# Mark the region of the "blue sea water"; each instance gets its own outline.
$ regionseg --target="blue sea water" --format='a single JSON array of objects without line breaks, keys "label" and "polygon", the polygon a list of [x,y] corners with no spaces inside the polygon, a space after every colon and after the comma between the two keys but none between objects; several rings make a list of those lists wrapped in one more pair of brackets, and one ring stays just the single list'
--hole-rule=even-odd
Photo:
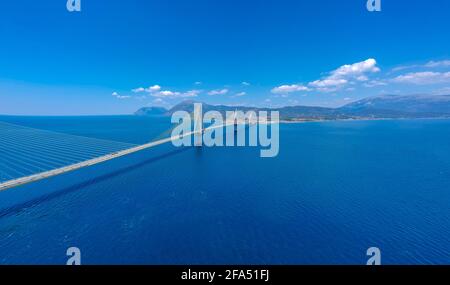
[{"label": "blue sea water", "polygon": [[[450,264],[450,120],[388,120],[383,121],[359,121],[282,124],[280,128],[280,154],[274,158],[260,158],[258,147],[177,148],[167,144],[88,168],[0,193],[0,264],[65,264],[67,247],[80,247],[83,264],[366,264],[366,249],[374,246],[380,248],[383,264]],[[167,119],[126,116],[105,117],[1,117],[0,120],[30,127],[136,144],[146,142],[160,136],[170,125]]]}]

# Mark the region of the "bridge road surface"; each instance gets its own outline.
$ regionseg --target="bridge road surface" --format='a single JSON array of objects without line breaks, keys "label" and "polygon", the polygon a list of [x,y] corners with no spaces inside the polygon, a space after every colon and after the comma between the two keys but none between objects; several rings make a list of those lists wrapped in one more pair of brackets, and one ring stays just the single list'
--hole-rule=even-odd
[{"label": "bridge road surface", "polygon": [[104,162],[140,151],[176,140],[180,139],[186,136],[200,134],[206,131],[218,128],[226,127],[227,125],[234,124],[234,123],[226,123],[221,125],[209,127],[204,129],[188,132],[188,133],[170,137],[134,147],[88,160],[63,167],[27,176],[4,182],[0,184],[0,192],[16,187],[48,178],[94,165]]}]

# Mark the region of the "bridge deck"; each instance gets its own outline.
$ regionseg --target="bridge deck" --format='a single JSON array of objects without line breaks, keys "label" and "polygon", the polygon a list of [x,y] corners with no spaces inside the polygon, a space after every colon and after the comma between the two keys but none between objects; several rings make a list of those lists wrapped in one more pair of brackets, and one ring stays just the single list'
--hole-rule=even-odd
[{"label": "bridge deck", "polygon": [[65,166],[47,171],[41,172],[35,174],[22,177],[4,182],[0,184],[0,192],[5,190],[41,180],[73,171],[77,170],[82,168],[91,166],[117,158],[163,144],[176,140],[180,139],[184,137],[202,133],[202,132],[218,128],[226,127],[230,123],[226,123],[218,126],[209,127],[198,131],[193,131],[180,135],[174,136],[167,138],[155,141],[145,144],[133,147],[101,156]]}]

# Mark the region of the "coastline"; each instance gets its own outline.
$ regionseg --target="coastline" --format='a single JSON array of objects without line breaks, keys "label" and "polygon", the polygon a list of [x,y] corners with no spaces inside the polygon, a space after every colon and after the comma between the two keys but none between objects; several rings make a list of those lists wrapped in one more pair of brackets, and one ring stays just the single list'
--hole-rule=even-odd
[{"label": "coastline", "polygon": [[425,117],[423,118],[361,118],[339,119],[332,119],[328,120],[324,119],[318,120],[320,119],[314,120],[280,120],[279,123],[286,124],[300,124],[304,123],[337,122],[341,122],[362,121],[393,121],[397,120],[401,121],[406,120],[450,120],[450,117]]},{"label": "coastline", "polygon": [[[450,120],[450,117],[415,117],[417,118],[409,117],[400,117],[398,118],[357,118],[335,119],[299,119],[289,120],[283,119],[279,120],[279,123],[286,124],[296,124],[309,123],[332,122],[340,122],[363,121],[382,121],[387,120],[391,121],[398,120]],[[18,115],[0,114],[0,118],[32,118],[36,117],[41,118],[74,118],[79,117],[83,118],[94,117],[153,117],[151,116],[144,116],[132,114],[103,115],[47,115]],[[162,117],[166,117],[170,118],[170,116],[160,116]]]}]

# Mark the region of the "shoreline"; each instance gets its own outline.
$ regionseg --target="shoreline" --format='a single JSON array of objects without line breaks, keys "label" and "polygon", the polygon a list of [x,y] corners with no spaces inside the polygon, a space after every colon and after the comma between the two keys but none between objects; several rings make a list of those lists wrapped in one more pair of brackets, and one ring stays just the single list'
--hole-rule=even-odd
[{"label": "shoreline", "polygon": [[[401,118],[358,118],[336,119],[317,119],[305,120],[299,119],[289,120],[283,119],[279,120],[279,123],[286,124],[297,124],[308,123],[331,122],[340,122],[363,121],[382,121],[386,120],[392,121],[397,120],[401,121],[406,120],[450,120],[450,117],[423,117],[412,118],[405,117]],[[131,114],[104,115],[16,115],[0,114],[0,120],[3,116],[3,118],[74,118],[81,117],[79,118],[94,117],[155,117],[153,116],[143,116]],[[170,117],[168,116],[155,116],[158,117]]]},{"label": "shoreline", "polygon": [[450,120],[450,117],[429,117],[425,118],[363,118],[357,119],[353,118],[349,119],[332,119],[328,120],[324,119],[320,120],[319,119],[315,120],[280,120],[279,123],[286,124],[295,124],[310,123],[314,123],[335,122],[341,122],[362,121],[392,121],[399,120],[397,121],[412,120]]}]

